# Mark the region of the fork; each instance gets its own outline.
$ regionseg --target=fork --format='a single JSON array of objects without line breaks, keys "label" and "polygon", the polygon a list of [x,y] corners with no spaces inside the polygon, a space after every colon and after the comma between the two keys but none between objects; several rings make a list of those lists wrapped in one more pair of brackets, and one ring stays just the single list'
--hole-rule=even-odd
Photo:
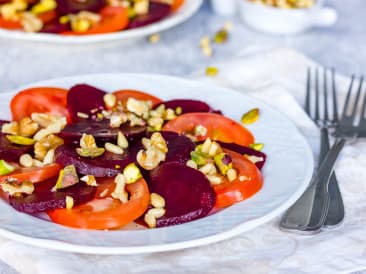
[{"label": "fork", "polygon": [[[361,111],[361,117],[356,116],[362,89],[363,81],[363,77],[361,78],[354,103],[350,104],[355,76],[352,76],[350,87],[348,91],[341,118],[338,125],[335,129],[334,136],[336,137],[336,141],[326,155],[319,168],[312,180],[308,188],[300,198],[285,214],[281,220],[280,225],[281,228],[289,231],[316,232],[320,230],[326,219],[330,200],[328,191],[329,187],[330,179],[337,157],[344,146],[347,140],[355,140],[364,135],[366,131],[366,96],[364,96]],[[351,111],[349,115],[349,110]]]},{"label": "fork", "polygon": [[[331,129],[337,126],[339,122],[338,115],[338,108],[336,92],[335,77],[335,70],[331,69],[331,96],[332,116],[328,111],[328,88],[327,69],[323,67],[323,94],[324,114],[323,119],[320,118],[319,111],[320,100],[319,81],[319,70],[315,69],[315,98],[316,108],[313,116],[310,105],[311,97],[311,68],[308,68],[307,75],[306,95],[305,106],[305,111],[313,120],[320,129],[321,137],[319,164],[323,161],[326,154],[329,150],[330,147],[329,142],[329,134],[328,129]],[[330,202],[324,226],[329,227],[333,227],[338,225],[344,220],[344,206],[337,179],[335,173],[333,172],[330,178],[329,188]]]}]

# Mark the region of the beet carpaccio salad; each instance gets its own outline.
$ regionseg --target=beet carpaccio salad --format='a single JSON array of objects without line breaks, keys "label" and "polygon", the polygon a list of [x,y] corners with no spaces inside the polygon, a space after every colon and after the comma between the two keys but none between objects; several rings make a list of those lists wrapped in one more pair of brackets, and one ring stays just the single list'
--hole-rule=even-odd
[{"label": "beet carpaccio salad", "polygon": [[15,30],[22,30],[26,32],[41,33],[51,33],[65,35],[87,35],[109,33],[141,27],[157,22],[165,18],[180,8],[185,0],[0,0],[0,28]]},{"label": "beet carpaccio salad", "polygon": [[[133,90],[121,90],[110,93],[86,84],[79,84],[68,89],[49,87],[29,88],[18,93],[13,97],[10,105],[13,121],[0,121],[0,182],[2,197],[16,210],[37,216],[45,212],[53,222],[74,228],[97,229],[118,229],[133,221],[150,228],[169,226],[184,223],[201,218],[252,196],[262,187],[263,180],[260,170],[266,161],[266,155],[260,151],[264,145],[254,142],[254,136],[241,124],[228,118],[202,101],[183,99],[164,101],[145,92]],[[258,119],[259,109],[253,109],[243,114],[242,123],[251,123]]]}]

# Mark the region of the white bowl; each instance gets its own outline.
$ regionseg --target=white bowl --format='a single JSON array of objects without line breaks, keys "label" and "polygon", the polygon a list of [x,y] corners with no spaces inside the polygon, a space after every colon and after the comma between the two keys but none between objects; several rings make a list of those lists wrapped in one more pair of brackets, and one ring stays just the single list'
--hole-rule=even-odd
[{"label": "white bowl", "polygon": [[318,0],[314,6],[310,8],[288,9],[283,9],[260,4],[254,3],[247,0],[237,0],[242,19],[251,27],[260,31],[275,34],[296,34],[307,30],[313,27],[328,27],[332,25],[336,22],[338,17],[337,13],[334,9],[327,7],[323,7],[323,0]]}]

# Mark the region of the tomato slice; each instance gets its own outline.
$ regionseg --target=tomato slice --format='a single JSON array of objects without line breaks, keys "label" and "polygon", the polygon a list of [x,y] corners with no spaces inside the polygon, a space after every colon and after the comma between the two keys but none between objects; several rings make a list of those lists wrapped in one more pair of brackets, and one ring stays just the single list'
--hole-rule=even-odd
[{"label": "tomato slice", "polygon": [[[214,186],[214,189],[216,193],[216,200],[215,209],[226,207],[241,201],[250,197],[256,193],[262,188],[263,182],[263,177],[261,173],[255,165],[250,161],[241,155],[233,151],[224,148],[224,152],[230,155],[233,161],[233,167],[238,171],[238,175],[237,179],[231,182],[224,178],[224,182],[222,184]],[[245,176],[246,180],[240,181],[240,176]]]},{"label": "tomato slice", "polygon": [[62,167],[58,164],[52,164],[41,167],[20,167],[19,165],[15,164],[12,163],[13,166],[16,166],[16,168],[12,173],[2,176],[0,176],[0,183],[7,179],[11,178],[16,179],[21,182],[27,180],[33,182],[31,183],[36,183],[41,182],[57,175]]},{"label": "tomato slice", "polygon": [[130,195],[130,199],[127,203],[122,203],[118,200],[110,198],[97,198],[87,203],[75,207],[71,209],[58,209],[48,212],[49,217],[56,223],[75,228],[94,229],[111,229],[121,227],[133,221],[142,215],[148,207],[150,198],[150,194],[145,180],[141,179],[134,183],[127,185],[126,188]]},{"label": "tomato slice", "polygon": [[58,15],[56,11],[55,10],[51,10],[51,11],[44,12],[36,16],[44,23],[47,23],[52,21],[57,18]]},{"label": "tomato slice", "polygon": [[205,139],[209,137],[214,140],[218,140],[223,142],[234,143],[245,146],[254,143],[254,138],[250,131],[245,128],[235,121],[221,115],[213,113],[186,113],[173,120],[169,121],[163,128],[163,130],[176,132],[182,134],[189,133],[187,134],[192,134],[194,130],[197,125],[201,125],[207,129],[207,134],[198,138],[200,141]]},{"label": "tomato slice", "polygon": [[60,88],[50,87],[39,87],[33,88],[26,89],[16,94],[13,98],[10,105],[11,109],[12,115],[13,120],[19,120],[30,115],[35,112],[43,113],[47,113],[65,116],[69,119],[69,114],[67,108],[67,94],[68,90]]},{"label": "tomato slice", "polygon": [[22,27],[20,23],[20,21],[7,20],[0,16],[0,26],[1,28],[10,29],[21,29]]},{"label": "tomato slice", "polygon": [[106,6],[99,12],[102,18],[100,22],[95,25],[87,31],[83,32],[70,31],[62,32],[61,35],[82,35],[99,34],[115,32],[124,29],[128,26],[129,19],[128,14],[128,9],[123,7],[118,7]]},{"label": "tomato slice", "polygon": [[176,11],[177,10],[184,4],[185,0],[174,0],[172,4],[171,9],[172,11]]},{"label": "tomato slice", "polygon": [[112,93],[118,98],[116,99],[125,103],[127,100],[127,99],[131,97],[139,100],[150,101],[152,102],[153,106],[154,106],[162,102],[162,100],[157,97],[154,96],[144,92],[136,90],[119,90]]}]

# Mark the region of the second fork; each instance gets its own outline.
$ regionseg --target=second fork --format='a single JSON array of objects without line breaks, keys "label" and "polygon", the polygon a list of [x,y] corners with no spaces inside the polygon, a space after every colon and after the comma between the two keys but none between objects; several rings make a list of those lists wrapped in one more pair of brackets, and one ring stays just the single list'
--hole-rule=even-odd
[{"label": "second fork", "polygon": [[[366,129],[366,95],[362,104],[361,117],[358,122],[356,112],[362,90],[363,78],[360,81],[357,94],[353,104],[350,103],[354,77],[352,77],[351,85],[348,92],[341,119],[336,127],[335,132],[336,141],[325,157],[307,189],[300,198],[285,214],[281,220],[280,226],[283,229],[291,231],[312,232],[318,231],[324,223],[329,206],[329,195],[328,191],[329,185],[329,181],[335,162],[347,139],[353,139],[361,137],[365,137]],[[320,110],[316,107],[315,116],[318,112]],[[350,107],[352,110],[350,116],[348,110]],[[316,101],[316,106],[318,105]]]}]

